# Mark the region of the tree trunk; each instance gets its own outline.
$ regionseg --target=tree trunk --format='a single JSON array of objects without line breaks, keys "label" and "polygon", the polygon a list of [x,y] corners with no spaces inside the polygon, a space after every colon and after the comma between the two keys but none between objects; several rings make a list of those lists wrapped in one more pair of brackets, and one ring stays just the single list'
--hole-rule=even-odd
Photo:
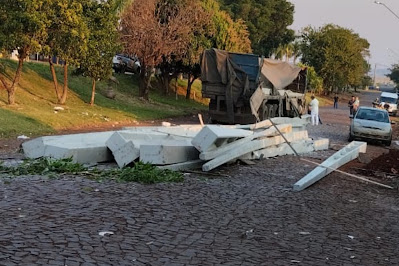
[{"label": "tree trunk", "polygon": [[164,94],[167,95],[168,95],[169,91],[169,84],[170,80],[169,77],[169,73],[165,72],[161,74],[163,75],[163,80]]},{"label": "tree trunk", "polygon": [[61,104],[65,104],[67,99],[68,87],[68,64],[65,60],[64,69],[64,81],[62,94],[61,98],[59,102]]},{"label": "tree trunk", "polygon": [[195,80],[195,76],[190,74],[188,74],[188,82],[186,95],[186,99],[189,100],[191,95],[191,91],[192,85],[193,84]]},{"label": "tree trunk", "polygon": [[94,104],[95,93],[96,87],[96,81],[93,77],[92,82],[92,91],[90,105],[93,106]]},{"label": "tree trunk", "polygon": [[139,97],[143,97],[145,89],[146,83],[146,81],[145,81],[147,69],[143,66],[139,76]]},{"label": "tree trunk", "polygon": [[49,57],[49,62],[50,70],[52,75],[54,87],[57,99],[57,102],[60,102],[61,98],[61,96],[58,90],[58,82],[56,74],[54,65],[52,61],[51,57]]},{"label": "tree trunk", "polygon": [[22,69],[23,65],[26,55],[26,53],[21,53],[19,59],[17,68],[15,76],[13,81],[11,85],[8,85],[4,78],[2,77],[1,76],[1,81],[3,85],[6,89],[8,94],[8,104],[11,105],[15,104],[15,98],[16,86],[19,82],[22,73]]},{"label": "tree trunk", "polygon": [[151,68],[145,67],[143,67],[141,73],[140,73],[139,92],[139,97],[141,97],[146,100],[149,100],[149,88],[151,76]]},{"label": "tree trunk", "polygon": [[146,76],[146,80],[144,94],[143,98],[148,101],[149,99],[149,94],[151,79],[152,70],[151,67],[148,71],[147,75]]},{"label": "tree trunk", "polygon": [[11,105],[15,104],[15,90],[14,88],[10,90],[7,90],[8,94],[8,104]]}]

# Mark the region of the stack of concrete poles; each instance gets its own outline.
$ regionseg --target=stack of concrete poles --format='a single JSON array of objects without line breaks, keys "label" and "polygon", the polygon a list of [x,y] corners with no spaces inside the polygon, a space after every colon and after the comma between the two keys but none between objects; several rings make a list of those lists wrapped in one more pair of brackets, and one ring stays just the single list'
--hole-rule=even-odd
[{"label": "stack of concrete poles", "polygon": [[293,154],[291,146],[300,154],[321,150],[328,149],[329,139],[311,140],[305,128],[310,119],[306,116],[302,118],[275,118],[255,124],[247,125],[224,126],[218,125],[190,125],[147,127],[133,127],[118,131],[41,137],[22,144],[26,157],[30,158],[49,157],[58,159],[67,158],[72,158],[74,162],[85,164],[93,164],[115,160],[119,167],[124,167],[138,161],[155,165],[165,169],[177,170],[186,170],[200,168],[204,171],[209,171],[229,162],[237,160],[253,160]]}]

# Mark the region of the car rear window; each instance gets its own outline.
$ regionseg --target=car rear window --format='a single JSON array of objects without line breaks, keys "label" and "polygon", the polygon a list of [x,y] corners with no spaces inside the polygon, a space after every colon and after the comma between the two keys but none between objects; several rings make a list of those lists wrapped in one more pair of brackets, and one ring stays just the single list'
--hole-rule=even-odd
[{"label": "car rear window", "polygon": [[384,112],[377,109],[373,110],[367,109],[359,109],[359,110],[357,113],[355,118],[358,119],[365,120],[369,120],[381,122],[389,123],[389,117],[387,113],[388,112]]}]

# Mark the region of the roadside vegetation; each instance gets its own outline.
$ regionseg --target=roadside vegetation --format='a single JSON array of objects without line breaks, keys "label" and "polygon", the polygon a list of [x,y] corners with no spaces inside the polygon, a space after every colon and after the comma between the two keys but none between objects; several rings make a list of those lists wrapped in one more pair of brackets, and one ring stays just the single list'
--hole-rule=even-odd
[{"label": "roadside vegetation", "polygon": [[[151,101],[144,101],[138,98],[138,77],[133,75],[116,74],[117,83],[106,81],[99,81],[95,106],[89,106],[91,95],[91,79],[80,75],[70,75],[69,86],[70,90],[68,104],[64,105],[57,104],[57,99],[53,92],[53,86],[50,73],[47,64],[33,62],[24,64],[23,75],[20,81],[15,105],[7,105],[7,96],[0,91],[0,137],[14,137],[22,134],[32,136],[52,133],[61,130],[71,129],[103,127],[117,127],[137,121],[163,119],[169,117],[193,114],[207,109],[207,105],[191,100],[187,101],[184,95],[164,94],[156,89],[151,90],[152,97]],[[16,62],[9,60],[0,59],[0,63],[5,66],[8,72],[12,72],[16,66]],[[114,99],[106,98],[111,89],[115,95]],[[179,81],[180,86],[184,86],[184,81]],[[198,86],[194,86],[194,91],[199,90]],[[57,107],[61,107],[65,110],[58,111]],[[62,82],[62,75],[58,80]],[[58,70],[62,67],[54,67]],[[200,91],[196,92],[200,96]]]},{"label": "roadside vegetation", "polygon": [[[1,137],[10,137],[18,134],[33,135],[47,134],[61,130],[100,127],[117,127],[137,121],[159,119],[190,114],[207,109],[208,100],[201,98],[199,77],[201,73],[200,58],[204,50],[212,48],[241,53],[254,53],[308,67],[308,81],[310,92],[322,97],[336,92],[341,93],[363,88],[372,83],[368,73],[369,42],[352,30],[331,24],[319,28],[305,27],[297,37],[289,27],[294,21],[295,6],[287,0],[251,0],[238,2],[229,0],[181,0],[177,1],[161,0],[136,1],[126,0],[21,0],[5,2],[0,8],[0,52],[5,58],[13,51],[17,51],[17,62],[0,58],[0,110],[8,118],[0,118],[3,123],[0,131]],[[138,59],[141,71],[133,75],[112,74],[113,57],[117,52]],[[47,62],[31,63],[26,60],[33,55],[41,55]],[[391,79],[395,79],[397,66],[393,66]],[[185,81],[176,78],[184,74]]]},{"label": "roadside vegetation", "polygon": [[110,169],[100,170],[96,168],[88,168],[80,164],[73,163],[71,159],[64,159],[58,160],[46,158],[41,158],[36,160],[26,160],[21,164],[15,167],[7,167],[0,164],[0,176],[5,173],[7,177],[14,176],[39,175],[55,179],[64,177],[83,176],[87,178],[99,181],[112,180],[119,182],[135,182],[145,184],[169,183],[184,182],[183,174],[173,171],[160,169],[152,165],[139,162],[134,164],[134,166],[121,169]]}]

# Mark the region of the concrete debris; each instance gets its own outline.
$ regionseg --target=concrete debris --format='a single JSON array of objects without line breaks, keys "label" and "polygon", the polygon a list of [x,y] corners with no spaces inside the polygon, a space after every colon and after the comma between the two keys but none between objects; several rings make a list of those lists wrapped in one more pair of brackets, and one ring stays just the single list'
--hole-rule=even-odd
[{"label": "concrete debris", "polygon": [[161,144],[142,144],[140,147],[140,160],[145,163],[148,163],[158,165],[166,165],[180,163],[193,160],[198,159],[199,153],[197,149],[187,139],[182,141],[176,141],[164,142]]},{"label": "concrete debris", "polygon": [[[131,127],[118,131],[41,137],[23,143],[23,147],[26,157],[30,158],[49,157],[59,159],[72,157],[74,162],[95,164],[97,163],[115,160],[121,168],[137,161],[154,164],[160,168],[181,171],[202,168],[203,171],[209,171],[224,164],[239,160],[249,163],[253,160],[293,154],[292,150],[285,140],[300,154],[321,150],[328,149],[329,143],[328,139],[313,140],[309,138],[306,129],[309,120],[306,116],[302,119],[298,118],[274,118],[260,122],[256,124],[227,126],[217,125],[183,125],[175,126],[167,122],[163,122],[163,126]],[[280,136],[279,130],[284,136]]]},{"label": "concrete debris", "polygon": [[192,144],[201,152],[212,150],[241,138],[254,134],[254,132],[249,130],[238,129],[226,128],[215,125],[207,125],[196,135],[192,141]]},{"label": "concrete debris", "polygon": [[366,153],[367,143],[365,142],[353,141],[343,148],[334,154],[300,180],[294,184],[293,191],[300,191],[310,186],[318,181],[341,166],[358,157],[360,153]]},{"label": "concrete debris", "polygon": [[27,158],[35,159],[42,157],[48,157],[58,159],[72,158],[74,162],[85,164],[86,163],[93,163],[111,161],[113,158],[112,154],[106,145],[106,142],[114,132],[108,131],[110,132],[105,132],[77,134],[54,136],[50,136],[40,137],[23,143],[22,147]]}]

